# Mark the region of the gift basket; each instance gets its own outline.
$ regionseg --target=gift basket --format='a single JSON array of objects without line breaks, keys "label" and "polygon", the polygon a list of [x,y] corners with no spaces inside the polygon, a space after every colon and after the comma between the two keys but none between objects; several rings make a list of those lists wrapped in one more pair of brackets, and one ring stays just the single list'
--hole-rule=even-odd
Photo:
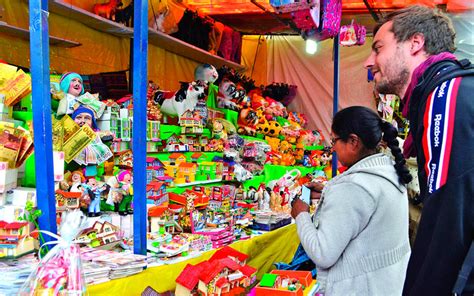
[{"label": "gift basket", "polygon": [[86,217],[78,209],[77,211],[63,212],[62,221],[59,228],[59,236],[47,231],[39,231],[56,239],[55,241],[51,241],[46,243],[41,246],[39,253],[41,257],[41,249],[47,245],[55,245],[45,256],[43,256],[35,269],[30,275],[20,290],[18,295],[24,296],[29,295],[84,295],[86,290],[82,270],[79,245],[74,242],[75,237],[85,228]]}]

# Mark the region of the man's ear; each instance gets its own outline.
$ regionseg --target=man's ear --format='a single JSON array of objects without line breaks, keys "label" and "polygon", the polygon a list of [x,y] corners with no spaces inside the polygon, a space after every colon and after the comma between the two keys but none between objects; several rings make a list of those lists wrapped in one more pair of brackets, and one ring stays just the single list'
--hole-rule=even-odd
[{"label": "man's ear", "polygon": [[410,39],[410,46],[411,44],[410,52],[412,55],[416,55],[419,53],[424,52],[425,39],[423,34],[421,33],[415,33]]}]

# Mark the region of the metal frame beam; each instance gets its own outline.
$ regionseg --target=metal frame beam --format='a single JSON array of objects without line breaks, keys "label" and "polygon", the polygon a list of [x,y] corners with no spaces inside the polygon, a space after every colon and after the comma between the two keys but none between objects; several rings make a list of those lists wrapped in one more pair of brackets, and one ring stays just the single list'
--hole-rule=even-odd
[{"label": "metal frame beam", "polygon": [[[339,96],[339,63],[340,65],[339,56],[339,34],[337,34],[334,38],[333,42],[334,64],[334,70],[333,93],[333,117],[338,112]],[[337,156],[336,152],[333,152],[332,163],[332,175],[334,178],[337,174]]]},{"label": "metal frame beam", "polygon": [[134,198],[134,215],[133,219],[134,239],[134,254],[146,254],[146,231],[147,217],[146,194],[146,149],[147,145],[146,138],[146,128],[147,118],[146,114],[147,72],[148,48],[148,0],[134,0],[134,27],[133,50],[133,131],[133,140],[132,144],[133,154]]},{"label": "metal frame beam", "polygon": [[54,169],[52,147],[52,127],[51,108],[50,87],[49,54],[48,5],[48,0],[29,0],[29,7],[30,37],[30,53],[32,85],[32,98],[33,120],[35,154],[36,190],[38,208],[42,211],[42,215],[38,218],[40,228],[55,233],[57,232],[56,217],[54,179]]}]

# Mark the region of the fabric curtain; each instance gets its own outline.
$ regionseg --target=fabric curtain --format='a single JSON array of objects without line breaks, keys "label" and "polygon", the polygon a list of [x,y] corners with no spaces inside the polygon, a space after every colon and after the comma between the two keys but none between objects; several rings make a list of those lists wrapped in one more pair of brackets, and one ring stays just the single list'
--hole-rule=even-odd
[{"label": "fabric curtain", "polygon": [[[308,129],[321,129],[325,138],[329,139],[330,129],[333,113],[333,77],[334,73],[333,54],[333,40],[328,40],[318,43],[318,51],[313,55],[307,54],[305,50],[305,41],[299,36],[266,36],[267,48],[267,83],[282,82],[297,85],[297,98],[290,104],[289,110],[304,113],[307,117],[309,122]],[[373,84],[367,82],[367,71],[363,66],[365,60],[370,53],[372,39],[368,38],[365,45],[353,47],[340,47],[340,66],[339,109],[354,105],[362,105],[375,109],[375,102],[373,96]]]}]

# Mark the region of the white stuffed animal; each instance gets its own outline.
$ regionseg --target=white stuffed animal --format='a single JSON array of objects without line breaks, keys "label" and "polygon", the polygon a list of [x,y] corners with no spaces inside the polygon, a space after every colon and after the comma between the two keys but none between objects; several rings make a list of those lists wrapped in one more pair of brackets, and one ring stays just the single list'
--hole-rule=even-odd
[{"label": "white stuffed animal", "polygon": [[193,111],[199,99],[202,99],[205,95],[205,91],[206,83],[199,81],[194,81],[189,83],[181,83],[181,87],[178,91],[174,92],[166,91],[156,91],[153,95],[153,99],[155,103],[160,106],[161,112],[171,116],[177,116],[180,118],[183,113],[188,110]]}]

